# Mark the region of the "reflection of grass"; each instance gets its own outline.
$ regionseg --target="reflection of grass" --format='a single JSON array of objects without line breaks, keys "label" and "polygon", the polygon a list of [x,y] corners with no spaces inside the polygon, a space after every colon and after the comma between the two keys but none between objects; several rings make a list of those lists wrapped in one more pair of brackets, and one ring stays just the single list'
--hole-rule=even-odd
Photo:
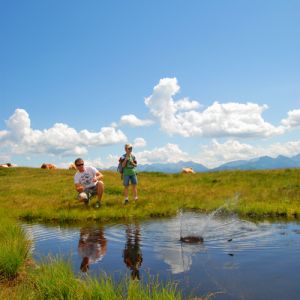
[{"label": "reflection of grass", "polygon": [[192,175],[179,174],[139,173],[139,201],[135,204],[132,200],[128,206],[123,206],[122,183],[119,174],[111,172],[103,172],[106,190],[102,207],[98,210],[85,206],[77,201],[73,181],[74,171],[66,170],[48,170],[25,168],[13,168],[9,169],[0,169],[0,207],[8,211],[12,215],[30,220],[55,221],[65,222],[83,220],[112,220],[134,218],[143,218],[157,216],[168,216],[176,213],[180,209],[197,209],[203,211],[212,211],[239,194],[237,204],[224,207],[238,213],[242,216],[284,216],[290,218],[296,216],[300,213],[300,169],[294,169],[263,171],[229,171],[210,173],[200,173]]},{"label": "reflection of grass", "polygon": [[176,289],[176,285],[169,282],[165,285],[160,284],[157,280],[150,280],[147,284],[135,281],[131,281],[127,278],[118,283],[114,282],[112,278],[104,274],[99,278],[95,278],[87,277],[84,279],[77,278],[72,271],[70,264],[58,259],[52,259],[50,262],[44,263],[31,270],[27,270],[27,274],[20,280],[16,286],[12,287],[4,286],[0,291],[0,298],[4,300],[7,299],[81,299],[90,299],[117,300],[122,299],[135,300],[170,299],[168,300],[182,299],[181,295]]}]

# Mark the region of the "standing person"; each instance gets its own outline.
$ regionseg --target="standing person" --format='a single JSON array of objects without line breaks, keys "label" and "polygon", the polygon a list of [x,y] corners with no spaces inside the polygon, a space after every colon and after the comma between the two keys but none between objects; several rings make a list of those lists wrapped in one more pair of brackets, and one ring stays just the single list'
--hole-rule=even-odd
[{"label": "standing person", "polygon": [[123,251],[123,258],[124,262],[126,265],[131,271],[131,278],[134,280],[139,280],[140,278],[139,268],[141,267],[143,259],[142,254],[142,252],[140,248],[140,238],[141,240],[140,229],[139,224],[135,223],[126,226],[126,235],[127,239],[124,250]]},{"label": "standing person", "polygon": [[122,165],[123,171],[123,175],[124,195],[125,199],[124,200],[124,204],[128,204],[129,200],[128,199],[128,191],[129,183],[131,182],[133,192],[134,200],[138,200],[137,189],[137,183],[138,183],[136,170],[137,162],[134,155],[132,153],[132,148],[133,148],[131,144],[126,144],[125,147],[125,151],[126,153],[120,157],[120,161]]},{"label": "standing person", "polygon": [[96,195],[98,199],[95,206],[97,208],[99,208],[101,204],[101,201],[104,190],[103,176],[97,169],[93,167],[85,166],[83,159],[78,158],[74,161],[77,171],[74,177],[75,188],[79,194],[78,199],[88,204],[91,196]]}]

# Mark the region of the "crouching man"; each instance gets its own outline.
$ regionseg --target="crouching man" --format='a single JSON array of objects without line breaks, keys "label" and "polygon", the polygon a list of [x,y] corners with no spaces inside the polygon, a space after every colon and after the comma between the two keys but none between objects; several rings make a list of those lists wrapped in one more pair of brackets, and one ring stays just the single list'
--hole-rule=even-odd
[{"label": "crouching man", "polygon": [[78,158],[74,161],[77,171],[74,177],[75,188],[79,194],[78,195],[79,200],[89,204],[90,199],[93,195],[97,195],[97,201],[95,207],[99,208],[101,204],[101,201],[104,190],[103,176],[96,168],[84,165],[83,159]]}]

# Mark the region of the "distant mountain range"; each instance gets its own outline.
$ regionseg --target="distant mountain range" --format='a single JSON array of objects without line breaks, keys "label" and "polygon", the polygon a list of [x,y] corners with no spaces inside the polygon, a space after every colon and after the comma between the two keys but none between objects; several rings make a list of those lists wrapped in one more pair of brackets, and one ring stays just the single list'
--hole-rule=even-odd
[{"label": "distant mountain range", "polygon": [[177,173],[179,172],[185,167],[193,168],[194,171],[199,172],[204,172],[209,170],[209,169],[201,164],[196,163],[192,161],[184,162],[185,161],[180,161],[176,163],[156,164],[154,164],[138,165],[138,170],[142,172],[158,172],[173,173]]},{"label": "distant mountain range", "polygon": [[[218,167],[210,169],[201,164],[196,163],[192,161],[188,161],[186,162],[182,161],[175,163],[156,164],[152,164],[138,165],[138,171],[143,172],[154,172],[173,173],[177,173],[181,171],[183,167],[188,167],[193,168],[194,171],[199,172],[215,171],[228,170],[253,170],[272,169],[295,168],[300,168],[300,154],[289,158],[281,155],[275,158],[272,158],[268,156],[264,156],[257,158],[249,160],[239,160],[223,164]],[[108,169],[116,171],[116,167],[112,167]]]},{"label": "distant mountain range", "polygon": [[234,169],[241,170],[252,170],[271,169],[294,168],[300,168],[300,154],[297,155],[291,158],[280,155],[276,158],[272,158],[268,156],[264,156],[257,158],[249,160],[240,160],[227,163],[223,164],[222,165],[218,167],[213,169],[214,171],[225,170],[230,170]]}]

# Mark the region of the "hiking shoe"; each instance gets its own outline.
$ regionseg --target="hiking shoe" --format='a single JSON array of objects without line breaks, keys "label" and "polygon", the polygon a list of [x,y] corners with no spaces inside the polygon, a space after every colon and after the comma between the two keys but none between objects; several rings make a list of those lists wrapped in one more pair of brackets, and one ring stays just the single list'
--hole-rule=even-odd
[{"label": "hiking shoe", "polygon": [[101,202],[97,201],[95,204],[95,208],[97,209],[101,207]]},{"label": "hiking shoe", "polygon": [[127,199],[125,199],[123,203],[125,205],[129,203],[129,200]]}]

